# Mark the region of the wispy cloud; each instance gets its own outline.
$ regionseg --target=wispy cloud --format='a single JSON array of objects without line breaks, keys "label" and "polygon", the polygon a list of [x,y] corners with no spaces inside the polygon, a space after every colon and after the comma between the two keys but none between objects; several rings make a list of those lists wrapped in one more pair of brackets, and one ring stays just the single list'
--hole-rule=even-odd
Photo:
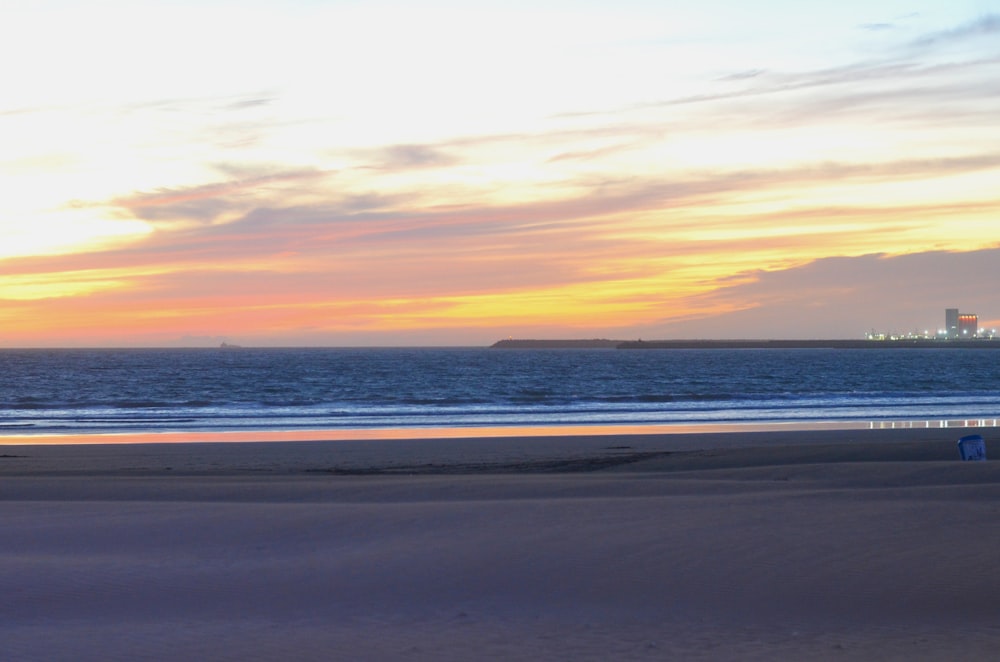
[{"label": "wispy cloud", "polygon": [[912,41],[910,46],[925,48],[968,39],[994,35],[1000,33],[1000,14],[986,14],[974,20],[954,28],[927,33]]},{"label": "wispy cloud", "polygon": [[766,73],[766,70],[762,69],[748,69],[729,74],[716,78],[717,81],[727,82],[736,81],[741,81],[756,78]]},{"label": "wispy cloud", "polygon": [[137,218],[152,221],[194,221],[209,223],[226,213],[252,206],[254,202],[248,202],[247,197],[252,200],[259,199],[269,188],[292,182],[307,180],[316,180],[329,175],[315,170],[300,170],[253,175],[237,179],[189,187],[165,188],[155,191],[137,193],[110,201],[110,205],[126,209]]},{"label": "wispy cloud", "polygon": [[[940,77],[966,70],[978,69],[984,72],[998,64],[1000,58],[941,64],[932,64],[895,60],[856,63],[829,69],[790,73],[774,72],[759,75],[760,83],[751,87],[736,90],[674,98],[645,104],[633,109],[690,105],[782,95],[794,92],[817,91],[826,88],[845,87],[847,94],[856,98],[873,95],[883,96],[901,96],[908,91],[848,88],[844,86],[891,81],[898,82],[938,79],[938,86],[955,83]],[[922,88],[923,96],[939,98],[940,90]],[[991,93],[978,87],[977,98],[983,98]],[[971,81],[965,84],[972,86],[978,84]]]},{"label": "wispy cloud", "polygon": [[860,25],[859,27],[864,30],[875,32],[890,30],[894,30],[897,26],[892,23],[881,22],[879,23],[865,23]]},{"label": "wispy cloud", "polygon": [[459,161],[456,157],[435,146],[414,144],[406,145],[392,145],[377,150],[374,155],[376,167],[391,170],[451,166]]},{"label": "wispy cloud", "polygon": [[[988,14],[954,28],[924,34],[904,44],[887,44],[867,58],[838,64],[827,68],[804,69],[761,67],[743,69],[714,79],[718,86],[696,94],[671,96],[626,106],[577,111],[563,115],[564,119],[599,118],[694,106],[709,117],[726,110],[726,105],[746,101],[756,103],[755,113],[766,113],[768,103],[787,116],[793,114],[800,116],[811,108],[815,109],[812,119],[821,118],[823,112],[850,107],[865,107],[870,110],[873,103],[893,101],[901,107],[927,115],[936,113],[951,116],[959,102],[971,105],[996,99],[1000,53],[981,48],[962,57],[939,60],[925,57],[927,50],[933,46],[991,35],[1000,31],[1000,15]],[[868,30],[890,30],[896,23],[865,24]],[[934,109],[943,102],[948,102],[946,108]],[[740,120],[726,114],[726,120]],[[733,83],[744,83],[734,90]]]}]

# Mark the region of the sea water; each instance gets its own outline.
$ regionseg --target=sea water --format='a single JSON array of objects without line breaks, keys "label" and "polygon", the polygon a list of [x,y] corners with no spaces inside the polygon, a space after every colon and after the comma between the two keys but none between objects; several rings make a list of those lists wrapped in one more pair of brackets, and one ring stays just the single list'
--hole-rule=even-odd
[{"label": "sea water", "polygon": [[433,348],[417,349],[148,349],[0,350],[0,435],[198,431],[464,428],[516,426],[643,426],[867,422],[873,426],[896,421],[994,420],[1000,417],[1000,352],[970,349],[713,349],[674,350]]}]

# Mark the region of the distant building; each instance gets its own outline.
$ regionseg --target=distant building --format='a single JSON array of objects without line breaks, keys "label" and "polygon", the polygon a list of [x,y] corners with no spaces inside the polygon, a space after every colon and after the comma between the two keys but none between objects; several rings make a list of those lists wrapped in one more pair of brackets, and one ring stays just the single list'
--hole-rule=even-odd
[{"label": "distant building", "polygon": [[945,324],[946,336],[949,338],[959,338],[959,309],[955,308],[948,308],[946,311],[946,326]]},{"label": "distant building", "polygon": [[978,317],[974,314],[963,314],[965,313],[959,315],[958,324],[959,338],[975,338],[978,334]]},{"label": "distant building", "polygon": [[1000,337],[996,328],[979,329],[978,315],[969,313],[962,313],[958,308],[946,308],[945,313],[945,326],[934,331],[926,330],[922,331],[916,330],[907,333],[883,332],[873,329],[865,333],[865,339],[870,340],[973,340],[992,340]]},{"label": "distant building", "polygon": [[978,316],[974,314],[962,313],[957,308],[949,308],[945,310],[946,316],[946,322],[945,333],[947,338],[952,339],[968,339],[978,337]]}]

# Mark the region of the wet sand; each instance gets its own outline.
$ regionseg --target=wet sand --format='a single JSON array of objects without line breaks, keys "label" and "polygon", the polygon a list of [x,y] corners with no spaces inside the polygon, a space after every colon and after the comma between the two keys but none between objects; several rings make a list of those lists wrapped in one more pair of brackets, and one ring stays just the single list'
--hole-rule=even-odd
[{"label": "wet sand", "polygon": [[[0,595],[0,634],[5,660],[140,659],[602,659],[986,659],[1000,647],[1000,579],[996,550],[1000,548],[1000,462],[960,463],[955,441],[970,430],[924,430],[770,432],[710,435],[580,435],[571,437],[258,443],[25,446],[0,446]],[[1000,458],[1000,433],[983,428],[989,457]]]}]

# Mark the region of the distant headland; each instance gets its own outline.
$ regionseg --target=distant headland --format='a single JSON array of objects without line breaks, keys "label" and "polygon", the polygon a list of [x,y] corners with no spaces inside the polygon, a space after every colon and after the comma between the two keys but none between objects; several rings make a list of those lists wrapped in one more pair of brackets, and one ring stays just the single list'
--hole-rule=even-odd
[{"label": "distant headland", "polygon": [[583,348],[597,348],[616,349],[626,341],[619,340],[599,339],[517,339],[509,338],[495,343],[490,347],[505,349],[517,349],[521,348],[540,349]]},{"label": "distant headland", "polygon": [[495,343],[490,347],[500,349],[611,349],[632,350],[655,349],[876,349],[897,348],[942,349],[974,348],[979,349],[1000,349],[1000,339],[985,338],[967,339],[940,339],[918,338],[888,339],[787,339],[761,340],[635,340],[631,341],[606,339],[517,339],[509,338]]},{"label": "distant headland", "polygon": [[904,335],[880,333],[873,330],[865,334],[865,339],[731,339],[716,340],[698,339],[664,340],[559,339],[518,339],[510,338],[496,342],[490,347],[502,349],[559,349],[588,348],[627,349],[812,349],[820,348],[839,349],[882,349],[887,348],[954,349],[959,348],[1000,349],[1000,336],[995,328],[980,328],[977,314],[959,312],[959,308],[946,308],[945,313],[945,326],[934,333],[929,331],[915,332]]}]

